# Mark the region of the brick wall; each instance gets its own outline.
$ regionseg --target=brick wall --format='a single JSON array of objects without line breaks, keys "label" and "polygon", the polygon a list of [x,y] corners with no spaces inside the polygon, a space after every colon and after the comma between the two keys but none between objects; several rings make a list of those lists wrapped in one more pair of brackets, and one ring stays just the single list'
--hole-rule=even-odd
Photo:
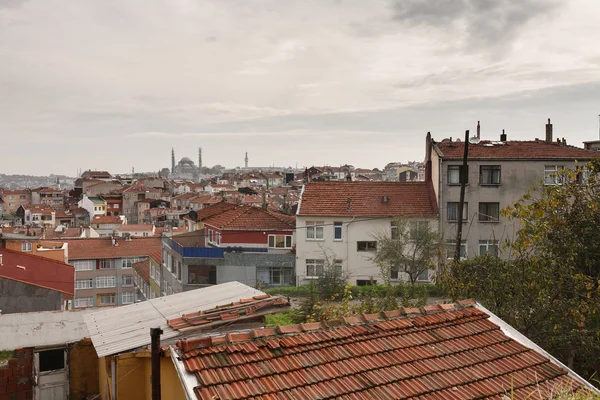
[{"label": "brick wall", "polygon": [[24,349],[17,349],[14,354],[13,358],[9,359],[6,365],[0,366],[0,400],[33,400],[32,374],[33,366],[33,348],[26,348]]}]

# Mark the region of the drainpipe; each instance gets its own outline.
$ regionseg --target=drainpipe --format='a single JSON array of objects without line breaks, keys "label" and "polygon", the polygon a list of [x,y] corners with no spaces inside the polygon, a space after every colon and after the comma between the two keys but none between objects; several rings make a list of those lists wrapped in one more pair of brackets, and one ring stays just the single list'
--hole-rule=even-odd
[{"label": "drainpipe", "polygon": [[160,335],[164,332],[159,328],[150,328],[151,342],[151,372],[152,400],[161,400],[161,389],[160,366]]},{"label": "drainpipe", "polygon": [[116,363],[115,358],[113,355],[111,362],[111,377],[112,383],[111,381],[112,391],[112,395],[111,400],[115,400],[117,399],[116,392]]}]

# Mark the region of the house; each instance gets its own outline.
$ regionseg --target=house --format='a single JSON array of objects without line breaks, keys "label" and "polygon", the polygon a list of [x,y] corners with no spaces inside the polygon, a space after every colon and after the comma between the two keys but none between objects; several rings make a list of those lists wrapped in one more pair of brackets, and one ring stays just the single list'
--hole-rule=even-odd
[{"label": "house", "polygon": [[153,252],[160,251],[160,238],[138,238],[127,240],[123,240],[119,238],[97,238],[95,239],[63,239],[69,245],[69,261],[75,268],[75,289],[74,307],[111,306],[135,303],[136,299],[133,277],[134,273],[132,265],[137,262],[148,258]]},{"label": "house", "polygon": [[158,251],[151,254],[149,258],[138,262],[132,265],[135,272],[134,279],[134,284],[137,290],[137,298],[139,301],[143,301],[155,298],[161,296],[161,282],[162,260],[162,251]]},{"label": "house", "polygon": [[54,228],[55,226],[55,210],[50,206],[38,204],[27,204],[21,206],[16,210],[15,214],[20,225],[27,225],[35,227]]},{"label": "house", "polygon": [[66,227],[64,228],[74,227],[75,225],[75,215],[68,210],[67,211],[61,210],[55,210],[54,218],[55,218],[54,226],[55,228],[61,226]]},{"label": "house", "polygon": [[86,179],[94,179],[98,180],[109,181],[113,179],[111,174],[109,172],[105,171],[98,171],[86,170],[88,171],[84,171],[81,175],[81,178]]},{"label": "house", "polygon": [[[470,228],[463,229],[462,238],[461,257],[471,257],[487,253],[504,255],[499,250],[499,245],[504,239],[511,238],[520,228],[500,215],[500,210],[517,202],[533,185],[552,185],[561,184],[553,174],[563,168],[575,169],[579,163],[584,163],[597,156],[598,152],[567,145],[563,140],[553,141],[553,127],[549,120],[546,126],[546,138],[529,141],[509,141],[506,134],[500,135],[499,140],[483,140],[476,136],[471,139],[468,145],[468,162],[467,177],[468,189],[465,194],[465,204],[463,210],[464,225]],[[430,161],[432,168],[433,185],[441,210],[440,230],[447,241],[447,258],[453,258],[454,252],[460,194],[460,173],[465,143],[457,140],[445,139],[440,142],[433,140],[428,133],[426,141],[426,161]]]},{"label": "house", "polygon": [[189,200],[189,208],[192,210],[197,211],[211,205],[216,204],[224,200],[221,197],[208,195],[202,195]]},{"label": "house", "polygon": [[69,300],[73,298],[74,290],[74,270],[72,266],[63,262],[3,248],[0,251],[0,309],[2,314],[67,309]]},{"label": "house", "polygon": [[[256,289],[237,282],[228,283],[154,299],[122,307],[108,308],[83,315],[84,319],[99,359],[99,382],[101,398],[131,399],[133,400],[149,398],[151,393],[151,375],[150,328],[160,328],[163,332],[160,339],[164,343],[172,343],[195,332],[204,332],[208,334],[264,326],[264,315],[280,312],[289,308],[288,300],[278,297],[271,297]],[[160,367],[161,399],[166,400],[178,400],[186,398],[168,349],[160,357]],[[128,321],[127,329],[122,329],[124,321]]]},{"label": "house", "polygon": [[195,192],[187,192],[172,198],[171,203],[173,208],[179,210],[186,210],[190,208],[190,202],[199,195]]},{"label": "house", "polygon": [[[230,210],[236,207],[236,204],[219,199],[218,203],[215,203],[208,205],[205,202],[202,207],[200,207],[196,213],[196,218],[193,220],[189,215],[185,217],[186,223],[186,231],[191,232],[202,230],[204,226],[203,222],[204,220],[228,210]],[[217,197],[212,199],[218,199]]]},{"label": "house", "polygon": [[83,315],[91,310],[69,310],[60,312],[54,311],[45,311],[0,315],[0,351],[10,356],[5,364],[0,363],[0,390],[5,399],[78,399],[91,398],[99,393],[98,376],[98,358],[91,342],[87,328],[83,320]]},{"label": "house", "polygon": [[22,233],[22,231],[5,232],[7,228],[4,228],[0,237],[0,248],[18,251],[66,263],[68,262],[68,245],[61,241],[45,240],[40,231],[40,235],[31,236],[34,230],[30,230],[30,235],[26,235],[26,231]]},{"label": "house", "polygon": [[155,235],[155,226],[152,224],[126,224],[124,225],[119,225],[118,229],[120,236],[141,237],[150,237]]},{"label": "house", "polygon": [[78,207],[85,209],[88,213],[91,221],[95,216],[106,216],[107,203],[103,198],[99,197],[89,197],[84,194],[82,199],[78,203]]},{"label": "house", "polygon": [[119,216],[123,214],[123,196],[121,191],[112,191],[114,192],[102,194],[102,198],[106,201],[107,205],[106,216]]},{"label": "house", "polygon": [[119,232],[123,224],[123,219],[117,216],[97,215],[93,217],[91,223],[91,227],[102,237],[110,236],[114,235]]},{"label": "house", "polygon": [[[163,263],[166,270],[163,274],[167,291],[177,292],[236,280],[254,287],[259,282],[266,285],[289,285],[293,283],[295,256],[293,252],[295,242],[294,238],[295,222],[294,217],[249,206],[226,206],[226,202],[200,210],[198,215],[204,226],[203,230],[163,238]],[[216,212],[211,217],[205,217],[209,212]]]},{"label": "house", "polygon": [[64,196],[62,191],[57,189],[44,187],[46,188],[31,189],[31,203],[36,204],[48,205],[55,209],[62,209],[64,206]]},{"label": "house", "polygon": [[[320,276],[327,262],[340,268],[342,273],[352,284],[361,285],[382,280],[379,267],[372,259],[377,246],[377,235],[392,235],[393,222],[396,217],[406,217],[415,222],[429,223],[433,230],[437,228],[438,208],[431,182],[313,182],[304,186],[298,208],[296,226],[298,234],[296,240],[296,276],[300,285]],[[426,282],[430,278],[426,272],[420,279]],[[402,278],[397,275],[392,275],[393,279]]]},{"label": "house", "polygon": [[31,203],[31,192],[28,190],[4,190],[2,194],[3,199],[5,204],[5,213],[15,213],[19,206],[26,205]]},{"label": "house", "polygon": [[[137,202],[147,200],[145,199],[158,200],[162,199],[163,194],[161,190],[157,189],[149,189],[137,184],[135,184],[127,188],[123,189],[123,212],[130,223],[139,223],[138,218],[140,215]],[[143,210],[147,209],[143,206]],[[142,213],[142,219],[143,217],[143,211]]]},{"label": "house", "polygon": [[181,340],[169,348],[187,399],[314,399],[318,398],[361,399],[498,399],[553,398],[557,392],[583,390],[590,394],[600,395],[599,390],[472,299],[455,303],[396,310],[341,318],[336,320],[252,330],[220,335],[199,335]]}]

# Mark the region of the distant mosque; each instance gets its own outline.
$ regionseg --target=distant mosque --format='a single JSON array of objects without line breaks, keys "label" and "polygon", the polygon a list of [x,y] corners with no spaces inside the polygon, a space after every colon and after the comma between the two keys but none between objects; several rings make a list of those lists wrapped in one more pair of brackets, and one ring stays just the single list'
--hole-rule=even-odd
[{"label": "distant mosque", "polygon": [[[201,172],[202,164],[202,148],[198,148],[198,165],[195,164],[193,160],[188,157],[183,157],[176,165],[176,161],[174,148],[172,148],[171,157],[171,168],[169,172],[169,177],[172,179],[181,179],[192,180],[198,183]],[[164,173],[168,171],[168,169],[163,169]]]}]

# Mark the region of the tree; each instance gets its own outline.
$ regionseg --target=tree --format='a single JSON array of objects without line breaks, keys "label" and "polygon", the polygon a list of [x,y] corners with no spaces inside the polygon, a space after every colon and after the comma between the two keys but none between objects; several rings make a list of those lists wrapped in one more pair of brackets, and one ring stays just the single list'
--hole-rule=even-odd
[{"label": "tree", "polygon": [[418,277],[427,271],[434,269],[441,253],[442,247],[442,241],[440,235],[432,229],[429,223],[424,221],[411,221],[405,218],[395,218],[392,223],[392,235],[380,232],[375,235],[378,242],[374,260],[380,267],[384,281],[393,275],[406,274],[411,287],[411,296],[414,296],[415,285]]},{"label": "tree", "polygon": [[511,258],[506,260],[487,256],[447,266],[442,276],[443,284],[451,298],[473,297],[501,318],[585,377],[600,372],[600,235],[600,179],[597,175],[600,163],[596,159],[583,168],[559,171],[556,176],[548,177],[546,185],[532,188],[514,205],[503,210],[502,214],[521,227],[514,240],[503,244]]}]

